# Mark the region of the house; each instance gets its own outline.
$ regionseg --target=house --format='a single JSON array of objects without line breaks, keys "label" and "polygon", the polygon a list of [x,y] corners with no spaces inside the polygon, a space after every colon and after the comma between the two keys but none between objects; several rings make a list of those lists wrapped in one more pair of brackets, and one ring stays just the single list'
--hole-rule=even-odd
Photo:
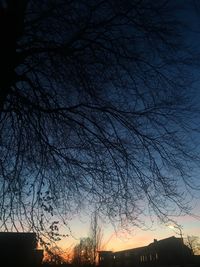
[{"label": "house", "polygon": [[172,236],[168,238],[164,239],[158,241],[158,240],[154,239],[154,242],[146,246],[137,248],[114,252],[108,251],[109,252],[103,251],[99,251],[99,267],[122,267],[155,266],[163,266],[182,265],[186,263],[192,263],[192,251],[183,243],[183,239]]},{"label": "house", "polygon": [[42,263],[43,255],[43,250],[38,250],[37,248],[37,244],[36,233],[30,233],[10,232],[0,232],[0,263],[1,267],[3,262],[3,266],[8,267],[14,266],[17,267],[33,267],[38,267]]}]

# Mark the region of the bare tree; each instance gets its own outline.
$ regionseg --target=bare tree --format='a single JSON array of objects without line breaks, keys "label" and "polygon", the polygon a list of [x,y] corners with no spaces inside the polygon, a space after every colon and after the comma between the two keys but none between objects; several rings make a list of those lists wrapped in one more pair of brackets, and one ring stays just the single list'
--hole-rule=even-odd
[{"label": "bare tree", "polygon": [[75,266],[81,266],[81,255],[80,244],[78,244],[74,247],[73,252],[73,256],[72,261]]},{"label": "bare tree", "polygon": [[110,0],[56,0],[6,0],[0,2],[0,67],[1,71],[0,88],[0,214],[1,228],[8,230],[23,228],[36,231],[49,231],[47,224],[54,215],[66,223],[69,216],[82,208],[84,203],[96,203],[99,212],[113,221],[141,226],[143,215],[155,213],[161,220],[167,220],[171,215],[188,211],[185,201],[186,189],[193,186],[190,175],[199,159],[191,139],[195,123],[193,105],[190,101],[190,76],[191,54],[185,49],[181,26],[173,12],[173,1],[129,0],[122,1]]},{"label": "bare tree", "polygon": [[78,266],[84,265],[88,265],[95,266],[96,264],[97,256],[98,252],[101,248],[101,243],[103,234],[99,222],[97,210],[96,210],[92,213],[91,218],[89,236],[85,238],[81,238],[79,244],[77,244],[74,248],[73,259],[73,263]]},{"label": "bare tree", "polygon": [[194,255],[199,255],[200,253],[200,246],[199,237],[195,236],[187,236],[186,240],[185,238],[185,243],[191,250],[193,254]]},{"label": "bare tree", "polygon": [[46,256],[46,260],[45,261],[49,263],[57,265],[62,265],[60,264],[66,263],[65,257],[63,255],[63,251],[58,247],[52,247],[51,249],[46,251],[46,252],[48,256]]},{"label": "bare tree", "polygon": [[93,240],[89,237],[85,237],[87,238],[81,238],[80,242],[74,248],[73,259],[73,263],[76,265],[74,266],[79,266],[92,265],[93,261]]},{"label": "bare tree", "polygon": [[92,214],[90,226],[90,235],[89,235],[92,241],[92,251],[93,249],[92,258],[92,265],[96,266],[98,251],[102,250],[101,249],[103,234],[103,232],[101,227],[99,221],[97,210],[95,210],[93,214]]}]

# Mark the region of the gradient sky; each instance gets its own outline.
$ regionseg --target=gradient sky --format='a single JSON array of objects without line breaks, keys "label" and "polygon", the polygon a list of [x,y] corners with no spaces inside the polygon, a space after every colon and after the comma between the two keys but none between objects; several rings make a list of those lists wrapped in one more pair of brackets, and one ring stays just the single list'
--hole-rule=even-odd
[{"label": "gradient sky", "polygon": [[[150,228],[145,230],[143,229],[129,227],[128,231],[116,226],[116,229],[108,222],[101,222],[100,224],[103,234],[101,249],[104,250],[108,250],[117,251],[132,248],[148,245],[150,243],[155,239],[159,240],[171,236],[180,237],[180,232],[169,228],[168,225],[162,224],[154,217],[154,224],[148,223],[149,218],[147,216],[145,219]],[[184,34],[186,42],[196,50],[200,51],[200,1],[195,1],[177,0],[177,3],[188,6],[176,14],[178,17],[182,18],[186,26]],[[81,238],[89,236],[90,220],[91,216],[85,212],[73,217],[69,223],[69,229],[62,227],[60,228],[62,234],[71,234],[57,243],[62,249],[70,252],[76,244],[78,244]],[[189,235],[200,236],[200,190],[196,192],[196,198],[191,202],[193,209],[191,211],[194,215],[193,217],[188,215],[175,218],[174,219],[182,228],[183,237]],[[198,81],[195,84],[194,97],[200,104],[200,82]],[[194,70],[194,75],[197,81],[200,77],[200,66],[197,66]],[[198,176],[195,176],[196,181],[200,181],[200,170]],[[191,3],[196,3],[196,8],[191,5]]]},{"label": "gradient sky", "polygon": [[[153,239],[162,239],[167,237],[172,236],[180,237],[180,233],[168,227],[167,226],[156,221],[157,220],[155,217],[155,222],[149,230],[144,230],[130,227],[130,233],[122,229],[114,229],[112,225],[108,223],[102,223],[101,225],[103,232],[102,249],[115,251],[127,249],[147,245],[153,241]],[[200,45],[200,3],[197,1],[176,1],[178,2],[186,4],[187,8],[181,11],[179,15],[184,19],[184,23],[187,25],[186,30],[186,38],[189,44],[195,49],[199,49]],[[90,219],[90,215],[84,215],[73,218],[70,223],[71,236],[62,239],[58,244],[61,247],[65,250],[71,249],[79,242],[80,238],[88,236],[89,232]],[[188,235],[200,236],[200,192],[196,190],[196,197],[191,204],[192,204],[193,210],[190,211],[195,215],[191,216],[188,215],[180,217],[174,218],[178,224],[182,226],[182,233],[184,238]],[[195,83],[195,94],[194,98],[200,99],[200,82]],[[200,68],[195,69],[195,74],[198,81],[200,76]],[[196,3],[196,10],[193,5],[189,5],[192,3]],[[200,181],[200,174],[195,180]],[[146,219],[148,222],[148,217]],[[66,231],[63,229],[64,233]]]},{"label": "gradient sky", "polygon": [[[155,217],[155,221],[153,225],[149,222],[149,227],[151,224],[151,228],[146,230],[135,228],[129,228],[129,231],[120,228],[116,229],[109,223],[100,223],[103,233],[102,245],[101,250],[109,250],[116,251],[148,245],[150,243],[155,239],[159,240],[172,236],[180,237],[180,233],[178,230],[169,228],[168,225],[162,224],[158,222]],[[57,243],[63,250],[68,252],[72,251],[74,246],[79,243],[80,238],[89,236],[90,219],[90,215],[81,215],[83,216],[78,216],[71,221],[70,226],[72,235],[63,239]],[[193,204],[193,211],[194,216],[185,215],[185,216],[174,218],[178,224],[182,226],[182,233],[184,238],[188,235],[200,236],[200,197],[197,196]],[[148,217],[146,219],[148,222]]]}]

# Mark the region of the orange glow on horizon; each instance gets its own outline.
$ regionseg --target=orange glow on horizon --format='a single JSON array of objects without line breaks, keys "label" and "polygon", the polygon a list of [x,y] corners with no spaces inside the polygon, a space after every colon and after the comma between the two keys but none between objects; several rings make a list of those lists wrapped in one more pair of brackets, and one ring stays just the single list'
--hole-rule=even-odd
[{"label": "orange glow on horizon", "polygon": [[[130,229],[130,233],[122,229],[116,230],[109,224],[104,223],[101,227],[102,227],[103,236],[101,250],[113,251],[114,252],[129,249],[150,245],[155,239],[159,240],[173,236],[180,237],[180,233],[171,229],[165,225],[159,223],[155,223],[151,230],[143,230],[136,228]],[[87,237],[89,234],[89,223],[86,217],[82,219],[77,216],[76,220],[71,221],[73,222],[70,228],[72,235],[62,239],[62,240],[57,243],[57,246],[60,247],[63,252],[62,255],[67,261],[71,261],[73,254],[73,248],[80,242],[80,238]],[[177,219],[177,223],[182,226],[183,239],[189,235],[194,236],[200,236],[200,221],[190,216],[183,216]],[[45,254],[45,260],[48,260],[48,256]],[[197,210],[199,214],[200,206]],[[62,233],[68,233],[67,231]]]}]

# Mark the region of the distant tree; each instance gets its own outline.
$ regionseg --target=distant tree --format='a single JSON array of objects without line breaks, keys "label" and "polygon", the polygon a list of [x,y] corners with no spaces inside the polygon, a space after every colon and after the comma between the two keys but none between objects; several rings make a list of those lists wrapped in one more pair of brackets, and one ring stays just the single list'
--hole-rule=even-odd
[{"label": "distant tree", "polygon": [[89,237],[85,237],[87,238],[81,238],[80,242],[74,248],[73,259],[73,263],[77,266],[92,265],[93,263],[93,240]]},{"label": "distant tree", "polygon": [[81,264],[81,255],[80,244],[78,244],[74,247],[73,252],[73,257],[72,261],[75,266],[80,266]]},{"label": "distant tree", "polygon": [[92,243],[92,257],[91,261],[93,265],[96,265],[97,259],[98,251],[100,251],[102,243],[103,233],[102,229],[99,223],[99,220],[97,210],[95,210],[93,214],[92,214],[90,226],[90,235],[89,235],[91,239]]},{"label": "distant tree", "polygon": [[69,247],[64,249],[60,247],[56,244],[53,244],[56,246],[47,246],[45,252],[44,262],[54,265],[58,265],[68,263],[68,264],[71,263],[72,249],[72,247]]},{"label": "distant tree", "polygon": [[81,238],[79,244],[77,244],[74,248],[73,259],[73,263],[78,266],[85,265],[91,265],[95,266],[96,265],[97,255],[101,247],[102,236],[103,236],[102,230],[99,224],[99,221],[97,211],[95,210],[91,217],[90,227],[89,236],[85,238]]},{"label": "distant tree", "polygon": [[58,247],[53,247],[50,249],[48,249],[44,252],[46,252],[45,260],[44,261],[51,264],[59,265],[65,263],[66,261],[62,254],[63,254],[61,249]]},{"label": "distant tree", "polygon": [[65,259],[63,258],[61,249],[57,247],[54,247],[52,248],[48,250],[47,249],[47,253],[46,262],[53,264],[58,265],[65,263]]},{"label": "distant tree", "polygon": [[191,250],[194,256],[195,255],[200,255],[200,240],[198,236],[187,236],[186,240],[185,238],[185,243]]},{"label": "distant tree", "polygon": [[185,195],[188,189],[195,186],[190,179],[199,157],[192,142],[192,134],[196,117],[190,98],[191,81],[190,70],[192,60],[190,51],[185,48],[181,25],[175,15],[174,1],[156,0],[94,0],[6,0],[0,2],[0,67],[1,71],[0,88],[0,210],[1,229],[15,229],[24,228],[36,231],[51,231],[48,224],[54,215],[66,223],[68,219],[73,213],[82,209],[83,205],[96,203],[99,212],[114,222],[131,223],[136,226],[141,226],[143,215],[155,213],[161,220],[167,220],[171,215],[188,211],[185,201]]}]

